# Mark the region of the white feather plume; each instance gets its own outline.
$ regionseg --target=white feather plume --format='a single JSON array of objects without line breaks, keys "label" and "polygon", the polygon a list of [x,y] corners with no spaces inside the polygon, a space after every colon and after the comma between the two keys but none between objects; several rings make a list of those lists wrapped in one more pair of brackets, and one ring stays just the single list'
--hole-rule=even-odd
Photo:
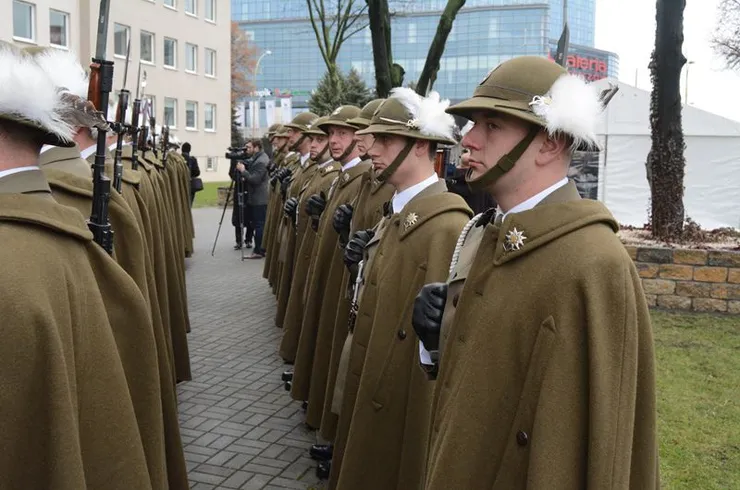
[{"label": "white feather plume", "polygon": [[454,140],[453,132],[455,124],[454,118],[445,112],[451,103],[448,99],[441,100],[439,92],[433,91],[426,97],[422,97],[410,88],[402,87],[396,87],[391,92],[391,97],[398,99],[411,114],[411,122],[418,128],[420,133],[424,135],[436,138],[442,138],[450,140]]},{"label": "white feather plume", "polygon": [[597,89],[578,76],[567,74],[559,77],[544,97],[535,97],[531,103],[533,112],[544,119],[547,124],[546,129],[550,134],[563,133],[572,137],[574,149],[586,143],[594,147],[599,146],[596,130],[597,123],[602,112],[602,107],[599,101],[599,94]]},{"label": "white feather plume", "polygon": [[52,80],[57,87],[73,94],[81,98],[87,98],[88,88],[88,77],[84,69],[75,54],[69,51],[52,48],[48,48],[34,55],[36,61]]},{"label": "white feather plume", "polygon": [[0,45],[0,113],[22,118],[35,123],[52,133],[67,141],[72,141],[73,131],[71,126],[62,119],[61,114],[62,104],[60,96],[53,82],[30,55],[22,53],[16,48],[4,43]]}]

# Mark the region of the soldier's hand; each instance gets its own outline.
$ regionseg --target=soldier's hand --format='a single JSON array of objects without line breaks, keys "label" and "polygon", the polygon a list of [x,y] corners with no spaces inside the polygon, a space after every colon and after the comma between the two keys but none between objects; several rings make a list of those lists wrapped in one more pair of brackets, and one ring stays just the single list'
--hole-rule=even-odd
[{"label": "soldier's hand", "polygon": [[283,210],[285,215],[290,218],[294,225],[296,222],[296,213],[298,205],[298,201],[296,197],[292,197],[285,202]]},{"label": "soldier's hand", "polygon": [[289,169],[285,168],[284,168],[280,178],[281,181],[283,182],[291,177],[292,173]]},{"label": "soldier's hand", "polygon": [[271,178],[270,182],[273,189],[275,189],[279,180],[278,175],[278,173],[275,173]]},{"label": "soldier's hand", "polygon": [[312,216],[320,216],[323,212],[326,206],[326,200],[319,194],[314,194],[308,198],[306,206],[306,212]]},{"label": "soldier's hand", "polygon": [[439,340],[444,309],[447,296],[448,286],[445,282],[427,284],[423,286],[415,299],[412,316],[412,325],[417,335],[427,351],[437,351],[439,348]]},{"label": "soldier's hand", "polygon": [[344,258],[345,265],[353,272],[353,268],[363,259],[365,247],[370,240],[375,236],[375,231],[371,229],[356,231],[345,247]]},{"label": "soldier's hand", "polygon": [[284,200],[286,197],[287,191],[289,186],[292,181],[293,180],[289,177],[288,177],[281,181],[281,194]]},{"label": "soldier's hand", "polygon": [[353,214],[353,207],[349,204],[342,204],[337,208],[333,217],[333,226],[335,230],[339,235],[339,241],[341,246],[344,247],[347,243],[349,238],[349,234],[351,226],[351,222]]}]

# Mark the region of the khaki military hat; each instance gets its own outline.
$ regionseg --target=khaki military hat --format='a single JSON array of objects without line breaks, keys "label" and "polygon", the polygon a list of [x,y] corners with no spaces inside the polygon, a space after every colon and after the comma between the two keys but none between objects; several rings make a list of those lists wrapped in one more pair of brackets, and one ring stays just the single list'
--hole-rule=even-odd
[{"label": "khaki military hat", "polygon": [[324,123],[328,120],[328,116],[322,116],[317,119],[303,134],[310,136],[328,136],[321,128],[320,130],[320,125]]},{"label": "khaki military hat", "polygon": [[284,128],[288,129],[288,128],[303,132],[310,128],[308,126],[312,125],[319,116],[311,112],[302,112],[295,116],[290,123],[284,124]]},{"label": "khaki military hat", "polygon": [[351,105],[344,105],[335,109],[330,115],[326,116],[328,118],[320,125],[316,125],[326,133],[328,126],[335,126],[346,127],[355,130],[358,128],[347,122],[359,116],[361,111],[358,107]]},{"label": "khaki military hat", "polygon": [[432,92],[426,97],[421,96],[409,88],[399,87],[392,90],[392,96],[382,102],[372,117],[369,126],[355,134],[386,134],[426,140],[444,144],[456,144],[454,134],[455,122],[453,117],[445,112],[449,105],[449,100],[441,100],[438,92]]},{"label": "khaki military hat", "polygon": [[287,129],[284,125],[280,125],[273,136],[273,137],[288,138],[289,136]]},{"label": "khaki military hat", "polygon": [[480,111],[492,111],[507,114],[544,128],[551,134],[566,134],[574,140],[574,147],[585,149],[589,147],[598,148],[596,126],[603,109],[597,90],[578,76],[569,74],[565,68],[546,58],[537,56],[521,56],[502,63],[490,72],[474,91],[472,98],[463,101],[449,108],[446,112],[472,119],[473,114]]},{"label": "khaki military hat", "polygon": [[378,108],[386,99],[382,98],[374,99],[363,107],[360,113],[360,115],[354,118],[347,120],[347,123],[352,125],[360,129],[367,128],[365,127],[369,126],[373,115]]},{"label": "khaki military hat", "polygon": [[268,128],[267,134],[268,138],[271,138],[277,131],[281,126],[280,124],[275,123]]},{"label": "khaki military hat", "polygon": [[23,51],[9,43],[0,41],[0,118],[11,121],[43,134],[42,140],[45,144],[69,147],[74,145],[73,137],[74,131],[71,125],[61,117],[65,106],[61,95],[53,81],[29,53]]}]

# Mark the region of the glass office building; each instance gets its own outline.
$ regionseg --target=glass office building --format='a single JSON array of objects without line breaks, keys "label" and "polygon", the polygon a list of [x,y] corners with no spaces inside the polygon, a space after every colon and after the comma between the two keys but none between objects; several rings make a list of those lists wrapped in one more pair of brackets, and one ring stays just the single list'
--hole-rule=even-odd
[{"label": "glass office building", "polygon": [[[456,101],[467,97],[490,70],[505,60],[522,55],[553,56],[562,28],[563,0],[468,0],[458,14],[448,40],[434,87],[444,97]],[[270,50],[272,54],[262,58],[256,80],[258,93],[264,100],[291,96],[292,111],[305,107],[310,94],[326,70],[309,20],[305,0],[232,0],[232,17],[254,42],[261,52]],[[447,0],[390,0],[393,60],[405,69],[404,85],[417,80],[421,72],[442,11]],[[618,75],[618,59],[615,54],[594,49],[595,0],[568,0],[567,6],[570,34],[569,67],[591,79]],[[341,49],[338,62],[344,73],[354,66],[370,87],[374,86],[374,69],[370,29],[365,27],[345,42]],[[259,126],[267,123],[263,109]]]}]

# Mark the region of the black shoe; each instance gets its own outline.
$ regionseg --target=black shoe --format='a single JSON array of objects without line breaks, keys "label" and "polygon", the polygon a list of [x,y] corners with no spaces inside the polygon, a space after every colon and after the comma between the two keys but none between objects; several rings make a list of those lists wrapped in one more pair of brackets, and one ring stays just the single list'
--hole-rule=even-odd
[{"label": "black shoe", "polygon": [[237,244],[234,246],[234,250],[239,250],[243,247],[242,246],[241,244]]},{"label": "black shoe", "polygon": [[305,402],[302,402],[302,406],[301,407],[304,412],[306,411],[308,406],[308,402],[307,401],[303,401]]},{"label": "black shoe", "polygon": [[332,457],[333,449],[333,445],[330,444],[326,445],[315,444],[311,446],[309,451],[310,457],[315,460],[322,461],[330,461]]},{"label": "black shoe", "polygon": [[285,391],[286,391],[290,392],[291,390],[292,384],[292,380],[288,381],[285,381],[284,388],[285,386]]},{"label": "black shoe", "polygon": [[286,382],[288,381],[292,381],[293,376],[293,372],[291,371],[285,371],[282,373],[282,377],[281,379]]},{"label": "black shoe", "polygon": [[248,248],[252,248],[252,242],[250,241],[246,243],[245,248],[250,249]]},{"label": "black shoe", "polygon": [[330,475],[331,469],[331,460],[323,461],[319,462],[316,471],[316,475],[319,479],[324,480],[328,479]]}]

